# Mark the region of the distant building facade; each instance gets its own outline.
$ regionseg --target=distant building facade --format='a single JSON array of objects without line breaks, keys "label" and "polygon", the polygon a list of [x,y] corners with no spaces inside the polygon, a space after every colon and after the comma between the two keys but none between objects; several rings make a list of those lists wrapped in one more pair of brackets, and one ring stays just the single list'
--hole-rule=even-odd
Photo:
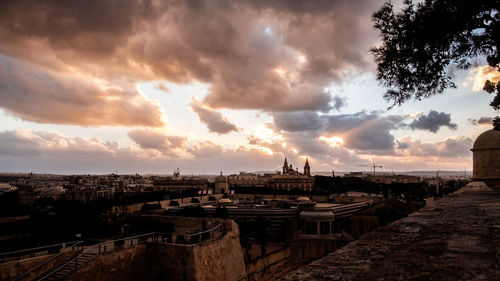
[{"label": "distant building facade", "polygon": [[228,177],[228,180],[229,186],[234,187],[264,187],[267,185],[268,179],[272,176],[268,174],[262,175],[251,173],[240,172],[240,174],[236,175],[232,175]]},{"label": "distant building facade", "polygon": [[271,177],[268,181],[268,187],[275,189],[288,190],[292,190],[297,189],[309,191],[313,189],[314,183],[314,179],[310,173],[310,166],[307,158],[303,169],[304,173],[300,173],[297,168],[294,170],[292,165],[288,163],[287,159],[285,158],[283,166],[282,174],[277,174]]},{"label": "distant building facade", "polygon": [[277,171],[274,173],[260,174],[240,172],[238,175],[230,175],[228,178],[228,184],[230,188],[242,187],[255,188],[264,188],[264,187],[276,189],[289,190],[298,189],[310,191],[314,185],[314,179],[311,175],[311,170],[309,162],[307,158],[303,169],[303,173],[299,172],[298,168],[294,169],[293,165],[289,164],[287,159],[285,158],[281,172]]},{"label": "distant building facade", "polygon": [[386,184],[397,183],[418,183],[422,182],[422,181],[421,177],[406,175],[399,175],[393,174],[391,175],[367,175],[365,178],[366,182],[367,181]]}]

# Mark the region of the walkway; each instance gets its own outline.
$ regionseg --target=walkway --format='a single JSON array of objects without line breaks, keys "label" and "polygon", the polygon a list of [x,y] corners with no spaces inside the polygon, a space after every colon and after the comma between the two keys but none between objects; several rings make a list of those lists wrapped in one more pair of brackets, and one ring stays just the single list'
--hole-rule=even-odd
[{"label": "walkway", "polygon": [[289,274],[284,280],[446,280],[500,280],[500,190],[493,190],[481,183],[472,183],[453,194],[400,220],[366,235],[357,241]]}]

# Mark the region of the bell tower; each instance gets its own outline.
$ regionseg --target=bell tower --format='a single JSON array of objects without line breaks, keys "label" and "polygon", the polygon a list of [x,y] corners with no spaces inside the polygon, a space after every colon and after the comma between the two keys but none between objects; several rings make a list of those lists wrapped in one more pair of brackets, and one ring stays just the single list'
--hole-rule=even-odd
[{"label": "bell tower", "polygon": [[310,166],[308,160],[308,158],[306,158],[306,160],[304,168],[304,175],[310,176],[311,175],[310,172]]},{"label": "bell tower", "polygon": [[282,174],[284,175],[288,173],[288,163],[286,158],[285,157],[283,168],[283,172]]}]

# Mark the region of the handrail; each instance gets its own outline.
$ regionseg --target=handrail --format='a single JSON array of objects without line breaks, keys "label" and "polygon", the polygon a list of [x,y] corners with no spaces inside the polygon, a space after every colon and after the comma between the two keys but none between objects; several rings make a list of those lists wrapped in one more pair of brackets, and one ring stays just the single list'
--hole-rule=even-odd
[{"label": "handrail", "polygon": [[[55,255],[38,265],[32,268],[26,272],[12,280],[14,281],[19,280],[28,274],[39,268],[47,263],[52,260],[56,258],[65,252],[61,252],[56,255]],[[78,241],[70,247],[72,247],[72,248],[84,242],[82,241]]]},{"label": "handrail", "polygon": [[[117,239],[104,241],[89,247],[88,249],[83,252],[67,262],[53,270],[38,280],[41,281],[54,274],[61,269],[69,264],[74,262],[78,263],[78,259],[84,255],[89,253],[94,250],[100,248],[100,246],[105,244],[112,243],[119,241],[129,240],[132,239],[148,236],[158,235],[162,235],[162,233],[154,232],[143,234]],[[222,229],[223,224],[219,223],[218,225],[211,229],[199,232],[192,234],[186,234],[184,235],[190,237],[196,236],[200,236],[204,233],[214,232],[218,229]]]},{"label": "handrail", "polygon": [[223,225],[219,223],[219,224],[211,229],[199,232],[192,234],[185,234],[190,237],[200,235],[204,233],[208,233],[216,231],[216,229],[221,227]]},{"label": "handrail", "polygon": [[139,235],[123,238],[112,240],[108,240],[94,245],[84,251],[79,255],[67,262],[52,271],[38,280],[43,280],[53,274],[67,265],[75,261],[80,257],[99,247],[100,245],[113,242],[131,239],[137,238],[150,235],[156,234],[157,233],[153,232],[151,233],[150,233]]},{"label": "handrail", "polygon": [[32,248],[20,250],[8,252],[2,253],[0,253],[0,257],[12,254],[26,252],[30,251],[37,250],[54,247],[56,246],[63,245],[63,246],[70,243],[82,242],[80,241],[69,241],[71,242],[66,242],[55,244],[44,246]]}]

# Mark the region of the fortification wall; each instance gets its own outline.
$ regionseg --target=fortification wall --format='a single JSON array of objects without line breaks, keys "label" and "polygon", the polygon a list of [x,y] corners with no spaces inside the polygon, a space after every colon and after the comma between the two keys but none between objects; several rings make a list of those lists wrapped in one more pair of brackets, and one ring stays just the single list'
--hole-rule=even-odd
[{"label": "fortification wall", "polygon": [[472,183],[430,206],[425,207],[403,219],[379,228],[342,248],[287,275],[284,280],[445,280],[497,280],[500,275],[500,205],[500,191],[491,189],[482,183]]},{"label": "fortification wall", "polygon": [[151,280],[151,249],[146,245],[138,245],[133,248],[121,250],[119,251],[97,256],[88,266],[83,267],[75,274],[73,274],[69,280],[74,281],[85,281],[89,280],[98,281],[117,280],[126,281]]},{"label": "fortification wall", "polygon": [[11,261],[0,264],[0,281],[12,280],[44,262],[52,258],[54,258],[45,264],[24,277],[20,280],[31,280],[46,272],[55,266],[74,254],[73,250],[63,253],[54,259],[55,254],[51,255],[47,255],[30,258],[19,260]]},{"label": "fortification wall", "polygon": [[[240,245],[238,227],[232,220],[225,221],[227,231],[225,235],[216,240],[208,241],[192,245],[168,243],[152,243],[140,245],[130,249],[126,249],[98,256],[88,265],[82,268],[72,276],[71,281],[96,280],[94,281],[115,280],[129,281],[142,280],[146,281],[153,280],[195,280],[210,281],[215,280],[236,281],[246,278],[246,273],[243,252]],[[188,221],[194,224],[192,220]]]},{"label": "fortification wall", "polygon": [[219,239],[214,241],[209,241],[193,245],[184,245],[172,244],[158,245],[153,252],[154,267],[153,267],[154,277],[159,280],[202,280],[206,281],[217,280],[239,280],[245,278],[246,274],[243,252],[240,245],[238,226],[232,221],[227,221],[231,230]]},{"label": "fortification wall", "polygon": [[[223,194],[216,194],[212,195],[201,195],[199,196],[182,198],[169,200],[153,201],[142,203],[140,203],[130,204],[126,206],[126,212],[128,213],[132,213],[140,211],[144,204],[156,204],[160,203],[161,208],[164,209],[168,208],[169,205],[172,200],[176,201],[182,204],[190,203],[192,198],[196,198],[197,199],[202,203],[208,202],[209,197],[212,196],[216,198],[217,200],[223,197]],[[113,206],[111,212],[114,213],[118,214],[122,212],[122,207],[118,206]]]}]

